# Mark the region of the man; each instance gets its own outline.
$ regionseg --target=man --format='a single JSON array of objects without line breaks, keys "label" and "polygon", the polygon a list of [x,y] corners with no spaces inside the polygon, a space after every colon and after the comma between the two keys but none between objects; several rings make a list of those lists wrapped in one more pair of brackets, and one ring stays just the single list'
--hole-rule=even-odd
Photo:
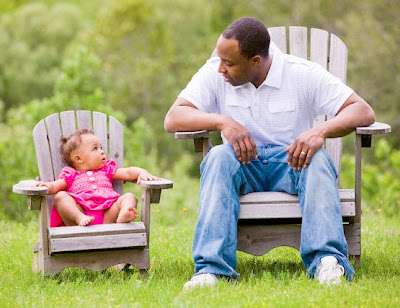
[{"label": "man", "polygon": [[[239,210],[239,195],[257,191],[283,191],[293,194],[298,194],[303,218],[300,251],[308,276],[326,284],[339,284],[343,274],[350,281],[354,275],[354,271],[347,258],[347,244],[344,236],[335,168],[330,158],[322,147],[326,138],[341,137],[351,132],[358,126],[368,126],[374,122],[374,113],[370,106],[352,90],[317,64],[280,52],[276,47],[270,46],[270,38],[266,28],[257,18],[245,17],[235,21],[222,33],[217,42],[217,57],[213,57],[196,73],[170,109],[165,119],[165,128],[167,132],[204,130],[221,131],[224,144],[212,148],[201,164],[201,184],[199,200],[199,217],[194,236],[193,251],[195,266],[195,275],[185,284],[185,288],[216,284],[218,279],[225,277],[235,278],[239,275],[236,271],[237,222]],[[332,119],[312,128],[315,117],[321,114],[335,115]]]}]

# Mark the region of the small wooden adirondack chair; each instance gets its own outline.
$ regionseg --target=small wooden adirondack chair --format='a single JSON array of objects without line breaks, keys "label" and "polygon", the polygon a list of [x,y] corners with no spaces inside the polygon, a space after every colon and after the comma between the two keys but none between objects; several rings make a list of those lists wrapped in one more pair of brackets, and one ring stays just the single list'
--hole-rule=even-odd
[{"label": "small wooden adirondack chair", "polygon": [[[259,256],[278,246],[290,246],[300,250],[301,213],[297,196],[281,192],[255,192],[240,197],[240,208],[238,228],[238,239],[237,250]],[[338,37],[323,30],[313,28],[310,32],[304,27],[289,27],[289,37],[285,27],[268,28],[273,43],[283,52],[292,54],[318,63],[346,83],[347,59],[348,52],[345,45]],[[361,252],[361,147],[371,147],[371,135],[388,133],[392,130],[389,125],[377,122],[368,127],[360,127],[355,130],[356,135],[355,142],[355,188],[349,189],[340,189],[341,208],[343,218],[345,235],[348,243],[348,253],[356,258],[356,266],[360,264]],[[204,157],[211,148],[210,131],[200,131],[196,132],[178,132],[174,134],[177,139],[194,138],[195,152],[202,152]],[[334,162],[339,174],[341,167],[342,138],[327,139],[325,147]],[[316,119],[315,123],[328,120],[328,116],[322,115]],[[310,38],[310,45],[308,48],[308,34]],[[286,47],[289,41],[289,49]]]},{"label": "small wooden adirondack chair", "polygon": [[[141,222],[94,225],[82,227],[76,226],[49,228],[50,211],[54,202],[54,195],[46,195],[47,187],[32,187],[33,180],[21,182],[13,186],[13,192],[27,195],[29,210],[39,210],[40,241],[35,245],[35,250],[38,254],[34,263],[34,268],[38,266],[44,276],[56,274],[66,267],[74,266],[99,271],[114,265],[129,264],[136,266],[139,270],[144,271],[150,268],[149,249],[150,217],[150,203],[158,203],[162,189],[172,188],[173,182],[163,179],[159,181],[143,181],[139,184],[144,188],[142,195],[141,208]],[[118,120],[103,113],[86,111],[66,111],[59,114],[53,114],[40,121],[33,130],[33,136],[40,177],[36,180],[51,181],[56,179],[64,166],[59,149],[61,135],[69,136],[75,129],[88,128],[92,129],[103,145],[106,157],[114,159],[121,168],[123,164],[123,126]],[[123,181],[116,181],[113,186],[115,191],[122,194],[123,188]]]}]

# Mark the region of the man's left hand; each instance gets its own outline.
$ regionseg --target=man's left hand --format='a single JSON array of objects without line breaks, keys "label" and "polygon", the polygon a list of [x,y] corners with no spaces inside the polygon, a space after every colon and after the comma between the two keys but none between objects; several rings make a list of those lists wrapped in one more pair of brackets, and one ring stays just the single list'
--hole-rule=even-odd
[{"label": "man's left hand", "polygon": [[323,146],[325,138],[322,135],[320,131],[316,126],[314,128],[300,134],[290,146],[285,149],[288,154],[288,163],[293,169],[298,170],[305,168],[309,165],[314,154]]}]

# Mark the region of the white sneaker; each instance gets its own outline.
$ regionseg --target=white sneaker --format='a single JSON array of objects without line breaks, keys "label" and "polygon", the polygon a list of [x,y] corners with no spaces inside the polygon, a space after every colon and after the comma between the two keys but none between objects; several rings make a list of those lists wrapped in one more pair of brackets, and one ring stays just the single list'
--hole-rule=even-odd
[{"label": "white sneaker", "polygon": [[317,269],[316,273],[316,277],[321,284],[332,285],[336,285],[341,283],[341,276],[343,276],[344,272],[344,267],[338,264],[338,260],[333,256],[327,256],[322,258],[321,257],[321,262]]},{"label": "white sneaker", "polygon": [[210,286],[211,287],[215,285],[218,280],[216,276],[213,274],[205,273],[207,274],[201,274],[193,276],[190,280],[191,281],[186,282],[184,286],[184,289],[189,289],[193,288],[198,287]]}]

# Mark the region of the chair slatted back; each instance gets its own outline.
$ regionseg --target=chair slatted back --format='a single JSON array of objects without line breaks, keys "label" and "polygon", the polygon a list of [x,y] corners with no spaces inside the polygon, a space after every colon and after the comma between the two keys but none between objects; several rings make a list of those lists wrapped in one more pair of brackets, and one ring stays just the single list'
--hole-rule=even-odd
[{"label": "chair slatted back", "polygon": [[[273,27],[268,29],[271,39],[282,52],[294,55],[318,63],[343,82],[346,83],[347,63],[348,53],[347,48],[343,42],[336,36],[324,30],[312,28],[309,34],[306,27],[301,27],[293,26],[289,28],[288,36],[286,27]],[[325,148],[331,157],[339,174],[340,174],[342,149],[342,138],[326,139]],[[321,115],[316,119],[315,124],[325,121],[329,118],[325,115]],[[310,44],[308,44],[308,37],[310,37]]]},{"label": "chair slatted back", "polygon": [[[92,129],[101,142],[107,158],[114,159],[119,167],[123,167],[123,127],[121,123],[114,118],[103,113],[84,110],[78,111],[69,111],[53,114],[40,121],[35,127],[33,131],[33,137],[38,165],[40,181],[53,181],[57,179],[62,169],[65,165],[62,160],[60,150],[60,139],[62,135],[68,136],[77,129],[87,128]],[[123,190],[122,181],[116,181],[113,185],[115,191],[121,194]],[[48,196],[48,213],[50,213],[53,202],[53,196]]]}]

